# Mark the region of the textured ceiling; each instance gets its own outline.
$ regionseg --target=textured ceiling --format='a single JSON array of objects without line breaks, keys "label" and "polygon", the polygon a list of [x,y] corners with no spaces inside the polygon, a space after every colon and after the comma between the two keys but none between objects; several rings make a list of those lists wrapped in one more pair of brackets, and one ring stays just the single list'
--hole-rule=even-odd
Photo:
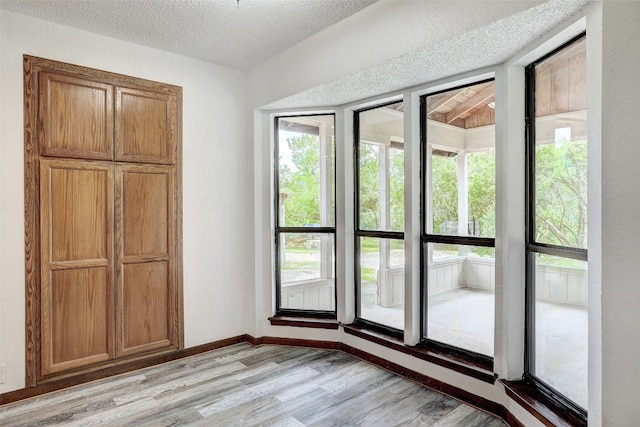
[{"label": "textured ceiling", "polygon": [[572,17],[581,13],[590,0],[550,0],[537,6],[458,36],[410,53],[366,69],[341,79],[322,84],[307,90],[264,106],[265,109],[286,109],[336,105],[340,105],[422,84],[443,78],[504,62],[558,25]]},{"label": "textured ceiling", "polygon": [[0,0],[0,8],[68,26],[127,41],[216,63],[246,70],[256,65],[331,25],[378,1],[376,0],[238,0],[180,0]]}]

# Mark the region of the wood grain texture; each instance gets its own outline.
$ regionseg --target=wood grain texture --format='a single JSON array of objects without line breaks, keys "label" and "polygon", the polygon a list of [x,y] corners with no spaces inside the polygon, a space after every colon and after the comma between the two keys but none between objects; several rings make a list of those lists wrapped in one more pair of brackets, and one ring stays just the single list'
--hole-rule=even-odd
[{"label": "wood grain texture", "polygon": [[42,139],[40,143],[41,154],[47,156],[83,158],[90,159],[113,159],[113,86],[83,78],[78,78],[59,73],[44,72],[39,75],[39,120],[41,128],[40,135]]},{"label": "wood grain texture", "polygon": [[117,164],[116,169],[116,235],[117,317],[116,321],[117,339],[117,358],[163,348],[180,346],[177,329],[178,305],[175,253],[176,237],[175,220],[176,216],[174,168],[170,166],[131,164]]},{"label": "wood grain texture", "polygon": [[240,344],[229,347],[25,401],[0,407],[0,418],[3,426],[78,425],[125,425],[148,426],[188,425],[201,426],[331,426],[338,425],[361,426],[480,426],[491,427],[505,425],[501,420],[474,408],[338,351],[272,346],[253,347],[248,344]]},{"label": "wood grain texture", "polygon": [[39,314],[40,300],[39,213],[39,177],[40,173],[38,161],[39,155],[37,139],[37,74],[35,70],[35,65],[31,57],[23,56],[24,88],[24,204],[25,226],[25,384],[29,388],[36,385],[39,367],[37,350],[40,344],[39,334],[40,312]]},{"label": "wood grain texture", "polygon": [[176,104],[176,99],[174,95],[158,92],[145,91],[118,87],[116,91],[116,160],[120,161],[171,164],[175,162]]},{"label": "wood grain texture", "polygon": [[110,163],[41,159],[40,167],[41,282],[40,286],[41,300],[41,372],[43,376],[104,361],[113,357],[113,172]]},{"label": "wood grain texture", "polygon": [[[103,322],[102,309],[92,320],[88,310],[67,307],[76,303],[95,308],[98,302],[107,304],[107,360],[95,364],[95,369],[111,369],[118,364],[127,365],[140,359],[163,356],[184,346],[182,295],[182,226],[181,191],[182,88],[166,84],[25,55],[23,59],[24,74],[25,233],[26,361],[26,386],[30,387],[88,373],[84,362],[75,365],[67,359],[76,355],[85,362],[92,351],[103,360],[102,345],[104,336],[93,335]],[[144,336],[157,344],[159,335],[169,336],[170,344],[152,352],[143,346],[146,355],[128,355],[122,360],[114,360],[117,339],[116,322],[116,289],[117,266],[114,260],[113,199],[108,203],[103,200],[102,178],[88,171],[104,159],[112,176],[119,163],[115,162],[116,118],[117,97],[125,95],[124,118],[128,135],[129,160],[141,166],[142,162],[171,165],[171,176],[162,178],[163,185],[151,184],[156,189],[146,194],[154,196],[160,187],[161,210],[148,221],[148,211],[143,212],[146,218],[130,221],[133,226],[143,224],[156,233],[150,238],[137,240],[142,253],[133,257],[126,262],[165,262],[167,273],[153,276],[163,278],[160,287],[172,293],[167,296],[162,290],[158,303],[147,310],[147,314],[161,316],[158,326],[148,327],[136,343]],[[48,162],[86,162],[87,170],[74,166],[71,171],[52,168],[43,174],[40,164]],[[73,336],[52,336],[53,329],[69,329],[70,325],[79,325],[83,318],[91,337],[83,332]],[[112,236],[106,236],[98,231],[105,223],[99,211],[106,207]],[[151,292],[151,285],[144,281],[137,294],[140,301],[143,288]],[[56,193],[41,194],[41,173],[43,185]],[[114,178],[110,177],[110,192],[114,198]],[[52,349],[58,342],[72,347]],[[156,234],[162,224],[165,233]],[[145,274],[138,272],[135,281]],[[157,204],[152,200],[145,208]],[[66,302],[51,299],[67,298]],[[154,250],[163,245],[164,250]]]},{"label": "wood grain texture", "polygon": [[541,117],[549,115],[585,110],[587,103],[586,96],[587,92],[585,84],[586,64],[586,45],[584,39],[568,47],[544,60],[535,66],[535,102],[536,116]]}]

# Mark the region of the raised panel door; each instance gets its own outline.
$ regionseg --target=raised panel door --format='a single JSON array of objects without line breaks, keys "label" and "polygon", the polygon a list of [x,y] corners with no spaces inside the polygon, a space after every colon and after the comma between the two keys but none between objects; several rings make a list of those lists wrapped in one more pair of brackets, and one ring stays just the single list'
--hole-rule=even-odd
[{"label": "raised panel door", "polygon": [[39,84],[40,110],[39,114],[41,130],[39,134],[42,139],[40,144],[41,154],[46,156],[67,157],[104,160],[113,159],[113,86],[108,84],[55,73],[44,72],[40,74]]},{"label": "raised panel door", "polygon": [[174,198],[174,167],[165,166],[120,164],[116,166],[116,279],[118,289],[117,312],[117,354],[121,356],[178,346],[175,256],[175,222],[176,208]]},{"label": "raised panel door", "polygon": [[29,388],[39,383],[145,359],[183,347],[181,212],[181,139],[182,89],[176,86],[25,55],[24,60],[25,272],[26,384]]},{"label": "raised panel door", "polygon": [[113,340],[113,166],[108,163],[78,161],[48,160],[43,159],[40,164],[41,280],[41,371],[45,375],[82,367],[111,359],[114,355]]},{"label": "raised panel door", "polygon": [[175,95],[158,92],[146,91],[129,88],[117,87],[116,92],[116,160],[130,162],[170,164],[175,163],[176,131],[176,99]]}]

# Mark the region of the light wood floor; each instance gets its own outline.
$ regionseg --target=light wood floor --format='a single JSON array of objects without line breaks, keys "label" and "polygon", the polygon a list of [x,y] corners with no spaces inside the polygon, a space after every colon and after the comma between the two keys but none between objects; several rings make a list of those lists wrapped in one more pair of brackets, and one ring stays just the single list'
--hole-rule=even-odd
[{"label": "light wood floor", "polygon": [[255,426],[471,426],[495,427],[504,425],[499,419],[341,352],[268,345],[255,347],[245,343],[35,398],[0,407],[0,425],[4,427],[15,426],[98,426]]}]

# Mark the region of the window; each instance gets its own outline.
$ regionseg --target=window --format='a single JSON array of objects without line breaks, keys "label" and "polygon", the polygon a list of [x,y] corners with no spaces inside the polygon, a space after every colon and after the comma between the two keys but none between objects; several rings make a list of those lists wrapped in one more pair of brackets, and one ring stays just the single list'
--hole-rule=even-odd
[{"label": "window", "polygon": [[527,67],[527,243],[527,377],[540,387],[542,391],[549,393],[586,418],[587,394],[587,305],[587,150],[586,71],[585,36],[580,37]]},{"label": "window", "polygon": [[357,321],[386,329],[394,334],[404,330],[404,142],[403,135],[404,123],[403,102],[394,103],[356,112],[354,121],[356,168],[356,211],[355,232],[357,303],[356,312]]},{"label": "window", "polygon": [[334,115],[315,115],[310,116],[281,117],[275,118],[276,210],[275,238],[276,242],[276,309],[278,314],[309,314],[336,318],[335,271],[335,162]]},{"label": "window", "polygon": [[423,297],[423,341],[457,348],[483,359],[492,358],[494,353],[495,220],[495,84],[492,80],[427,95],[421,98],[423,209],[422,239],[423,243],[422,255]]}]

